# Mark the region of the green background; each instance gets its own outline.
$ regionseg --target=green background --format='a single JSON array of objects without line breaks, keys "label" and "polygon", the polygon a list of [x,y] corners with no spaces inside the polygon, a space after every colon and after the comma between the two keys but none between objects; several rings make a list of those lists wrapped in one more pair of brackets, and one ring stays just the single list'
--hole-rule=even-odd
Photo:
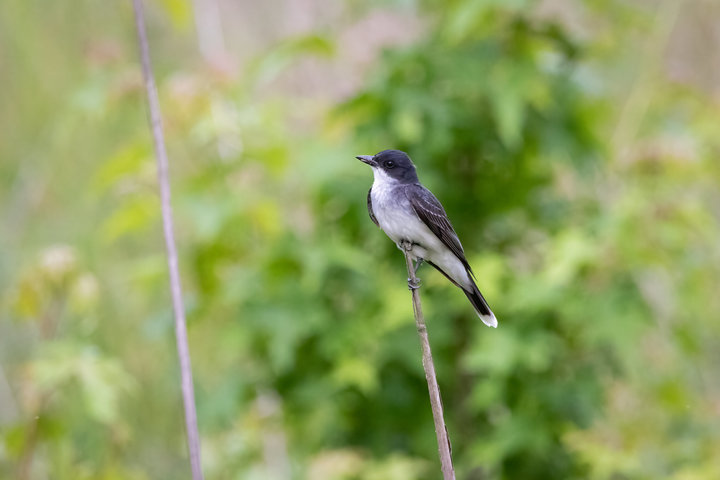
[{"label": "green background", "polygon": [[[495,331],[481,325],[464,296],[432,269],[423,267],[421,291],[459,479],[720,479],[720,194],[718,5],[708,1],[501,1],[481,0],[366,2],[232,2],[165,0],[148,2],[148,25],[170,156],[174,211],[187,313],[205,472],[207,479],[439,479],[437,448],[401,252],[368,219],[365,204],[372,173],[353,156],[395,147],[411,154],[422,180],[444,203],[500,325]],[[3,0],[0,17],[0,477],[23,479],[189,479],[175,345],[153,156],[130,2]]]}]

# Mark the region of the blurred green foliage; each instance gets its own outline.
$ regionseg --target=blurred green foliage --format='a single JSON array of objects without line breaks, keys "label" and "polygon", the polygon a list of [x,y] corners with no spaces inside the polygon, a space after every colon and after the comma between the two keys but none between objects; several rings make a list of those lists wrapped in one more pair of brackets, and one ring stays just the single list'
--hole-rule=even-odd
[{"label": "blurred green foliage", "polygon": [[[303,61],[330,62],[343,54],[332,31],[287,36],[237,72],[187,55],[196,50],[188,33],[193,13],[186,2],[162,1],[150,9],[151,39],[172,163],[174,196],[205,469],[208,478],[438,479],[435,438],[401,253],[367,218],[364,199],[372,176],[353,156],[396,147],[410,152],[423,181],[444,202],[500,324],[496,331],[483,327],[459,293],[434,271],[422,269],[422,293],[459,479],[714,479],[720,476],[718,329],[720,139],[715,132],[718,103],[705,89],[670,82],[660,67],[667,26],[679,13],[673,2],[650,8],[611,2],[582,2],[578,13],[595,20],[582,36],[553,17],[540,15],[533,1],[455,0],[412,4],[426,22],[423,33],[410,45],[390,48],[370,66],[360,90],[341,102],[313,100],[277,87]],[[0,349],[0,474],[3,478],[114,479],[188,478],[180,397],[154,168],[129,5],[83,2],[75,6],[6,0],[0,7],[2,97],[0,154],[2,231]],[[376,7],[354,5],[350,10],[360,17]]]}]

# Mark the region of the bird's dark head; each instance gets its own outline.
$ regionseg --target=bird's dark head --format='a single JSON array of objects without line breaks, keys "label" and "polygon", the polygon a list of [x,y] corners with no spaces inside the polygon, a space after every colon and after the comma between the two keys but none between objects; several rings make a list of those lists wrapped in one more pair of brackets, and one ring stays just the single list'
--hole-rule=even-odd
[{"label": "bird's dark head", "polygon": [[376,179],[384,179],[406,184],[417,183],[418,179],[415,166],[409,157],[406,153],[398,150],[384,150],[373,156],[363,155],[357,156],[356,158],[371,166],[375,175]]}]

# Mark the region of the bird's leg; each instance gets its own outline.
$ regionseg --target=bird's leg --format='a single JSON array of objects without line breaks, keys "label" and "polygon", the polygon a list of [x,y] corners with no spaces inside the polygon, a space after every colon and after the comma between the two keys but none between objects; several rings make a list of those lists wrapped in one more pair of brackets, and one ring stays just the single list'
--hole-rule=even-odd
[{"label": "bird's leg", "polygon": [[[408,278],[408,288],[412,291],[420,288],[421,282],[419,278]],[[408,240],[402,240],[399,245],[402,250],[409,254],[412,250],[413,246],[412,242]],[[415,275],[420,266],[423,262],[423,258],[417,258],[416,262],[413,268],[413,275]]]},{"label": "bird's leg", "polygon": [[[421,284],[421,279],[416,277],[414,283],[412,278],[408,278],[408,286],[411,291],[420,288]],[[416,275],[418,270],[424,261],[422,258],[417,258],[416,262],[413,269],[413,274]]]}]

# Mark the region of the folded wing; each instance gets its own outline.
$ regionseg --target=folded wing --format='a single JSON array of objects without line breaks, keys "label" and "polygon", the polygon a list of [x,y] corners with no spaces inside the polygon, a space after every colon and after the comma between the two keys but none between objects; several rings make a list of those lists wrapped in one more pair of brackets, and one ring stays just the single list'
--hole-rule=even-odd
[{"label": "folded wing", "polygon": [[379,224],[376,217],[375,217],[372,205],[372,201],[371,196],[372,188],[368,191],[367,198],[367,207],[370,219],[371,219],[375,225],[379,227]]},{"label": "folded wing", "polygon": [[407,185],[405,191],[406,195],[412,207],[416,214],[421,220],[462,263],[465,268],[472,274],[472,270],[465,257],[463,248],[458,237],[451,224],[444,209],[439,201],[431,192],[421,185],[417,184]]}]

